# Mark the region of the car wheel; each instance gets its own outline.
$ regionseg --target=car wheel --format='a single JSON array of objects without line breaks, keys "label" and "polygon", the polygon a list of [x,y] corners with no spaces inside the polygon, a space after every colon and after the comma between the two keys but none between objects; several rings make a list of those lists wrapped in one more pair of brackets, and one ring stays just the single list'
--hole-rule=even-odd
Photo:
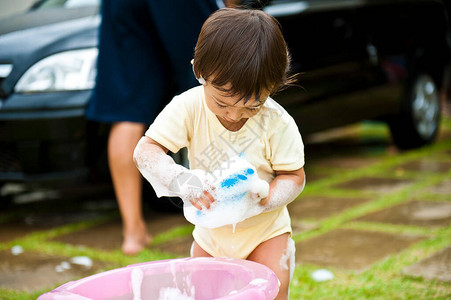
[{"label": "car wheel", "polygon": [[435,139],[438,132],[440,120],[440,100],[438,88],[434,78],[424,72],[414,78],[408,89],[406,98],[400,113],[392,118],[389,122],[389,125],[394,143],[401,149],[410,149],[420,147],[432,143]]}]

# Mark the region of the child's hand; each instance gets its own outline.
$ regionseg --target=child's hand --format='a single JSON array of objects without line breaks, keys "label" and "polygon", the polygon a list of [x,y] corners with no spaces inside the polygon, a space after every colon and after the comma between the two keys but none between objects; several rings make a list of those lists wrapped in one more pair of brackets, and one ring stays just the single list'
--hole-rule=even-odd
[{"label": "child's hand", "polygon": [[195,207],[199,210],[203,210],[203,208],[210,209],[210,208],[213,204],[214,206],[216,202],[213,196],[207,191],[203,191],[201,197],[193,198],[189,199],[189,202]]},{"label": "child's hand", "polygon": [[[239,155],[225,162],[212,173],[208,173],[207,176],[200,174],[197,177],[202,184],[197,184],[203,188],[185,202],[184,209],[184,216],[190,222],[196,225],[208,228],[216,228],[227,225],[239,223],[246,219],[258,215],[267,209],[259,204],[268,197],[269,189],[269,184],[264,180],[260,179],[254,166],[249,163],[243,156]],[[197,174],[197,170],[189,170],[190,174]],[[182,182],[194,182],[189,179]]]},{"label": "child's hand", "polygon": [[187,204],[191,204],[196,208],[200,210],[204,209],[204,208],[208,209],[216,202],[212,194],[215,190],[214,184],[211,181],[207,175],[207,173],[201,170],[193,169],[195,170],[188,170],[178,175],[171,185],[171,190],[175,192],[173,193],[178,196]]},{"label": "child's hand", "polygon": [[258,203],[262,206],[264,206],[267,202],[267,197],[269,193],[269,185],[266,181],[259,179],[252,183],[252,185],[249,190],[249,193],[251,197],[255,202],[253,203]]},{"label": "child's hand", "polygon": [[260,206],[266,206],[268,204],[269,198],[270,197],[264,197],[266,198],[262,198],[259,203]]}]

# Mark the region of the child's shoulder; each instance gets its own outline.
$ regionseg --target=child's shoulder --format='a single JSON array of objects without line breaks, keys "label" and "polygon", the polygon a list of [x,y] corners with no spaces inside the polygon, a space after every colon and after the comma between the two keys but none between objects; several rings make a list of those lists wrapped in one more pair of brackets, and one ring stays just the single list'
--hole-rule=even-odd
[{"label": "child's shoulder", "polygon": [[264,107],[264,111],[262,113],[265,118],[269,118],[269,119],[274,122],[271,123],[277,122],[282,124],[286,124],[294,121],[292,117],[280,104],[270,97],[265,101]]},{"label": "child's shoulder", "polygon": [[202,97],[203,91],[203,86],[199,85],[189,89],[174,97],[177,98],[189,98],[189,99],[193,98],[198,99]]},{"label": "child's shoulder", "polygon": [[193,108],[198,106],[202,104],[203,86],[196,86],[177,95],[173,98],[171,102],[172,102],[178,106],[182,106],[188,108]]}]

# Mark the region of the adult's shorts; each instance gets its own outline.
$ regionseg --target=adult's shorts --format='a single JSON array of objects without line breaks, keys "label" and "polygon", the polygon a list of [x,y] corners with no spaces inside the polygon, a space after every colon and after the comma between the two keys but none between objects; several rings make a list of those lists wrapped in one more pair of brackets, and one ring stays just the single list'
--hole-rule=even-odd
[{"label": "adult's shorts", "polygon": [[[210,14],[219,7],[215,0],[104,0],[101,6],[102,21],[100,26],[99,39],[99,55],[97,65],[97,76],[96,85],[86,111],[87,118],[95,121],[112,123],[126,121],[150,124],[164,105],[174,95],[168,94],[184,91],[194,86],[197,82],[192,72],[190,61],[194,54],[194,49],[202,24]],[[174,85],[176,89],[171,90]]]}]

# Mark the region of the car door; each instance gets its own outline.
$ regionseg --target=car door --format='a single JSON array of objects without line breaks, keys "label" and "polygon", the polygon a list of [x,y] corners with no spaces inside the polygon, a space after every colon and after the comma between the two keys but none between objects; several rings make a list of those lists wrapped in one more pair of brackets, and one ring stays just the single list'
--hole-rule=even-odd
[{"label": "car door", "polygon": [[298,1],[276,1],[266,7],[265,11],[275,16],[280,23],[286,40],[292,56],[293,72],[300,74],[298,84],[302,87],[291,88],[275,97],[293,116],[297,121],[302,133],[309,133],[374,117],[381,112],[368,109],[369,99],[378,96],[368,91],[369,88],[382,85],[385,80],[378,67],[378,53],[371,40],[360,27],[361,19],[356,13],[359,8],[365,5],[364,1],[352,0],[320,0]]}]

